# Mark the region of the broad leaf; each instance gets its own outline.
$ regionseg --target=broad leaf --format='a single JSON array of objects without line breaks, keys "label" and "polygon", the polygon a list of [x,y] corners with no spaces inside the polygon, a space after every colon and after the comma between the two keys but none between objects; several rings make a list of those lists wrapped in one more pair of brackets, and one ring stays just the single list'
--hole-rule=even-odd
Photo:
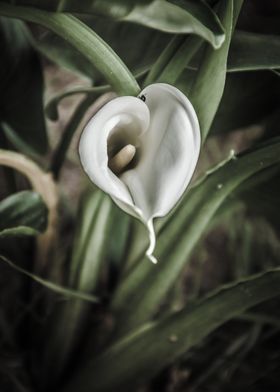
[{"label": "broad leaf", "polygon": [[[236,30],[233,35],[229,50],[227,64],[227,72],[238,72],[262,70],[274,70],[280,67],[280,36],[272,35],[265,35]],[[172,47],[174,52],[169,54],[175,56],[168,59],[169,63],[165,64],[164,72],[159,80],[164,81],[171,81],[179,86],[188,95],[192,81],[196,76],[195,70],[197,72],[203,54],[201,50],[191,60],[190,65],[188,65],[189,61],[189,55],[193,50],[193,45],[198,45],[198,41],[177,36],[174,40]],[[182,76],[181,74],[182,70],[187,67]]]},{"label": "broad leaf", "polygon": [[0,202],[0,237],[16,235],[34,235],[44,231],[46,229],[47,221],[47,209],[41,197],[38,193],[30,191],[24,191],[12,195]]},{"label": "broad leaf", "polygon": [[215,292],[200,302],[156,322],[152,322],[133,332],[107,349],[100,357],[83,365],[77,373],[67,383],[66,387],[62,388],[62,392],[72,392],[76,391],[85,392],[92,390],[99,392],[111,391],[113,385],[114,390],[135,390],[138,385],[144,383],[161,370],[176,360],[192,347],[200,342],[215,329],[227,321],[241,314],[246,310],[258,304],[280,295],[280,272],[279,268],[239,281],[229,285]]},{"label": "broad leaf", "polygon": [[[111,200],[100,191],[90,188],[82,197],[78,213],[77,225],[70,262],[70,274],[67,280],[67,284],[72,288],[88,295],[96,291],[102,268],[106,259],[106,254],[111,235],[113,217],[112,204]],[[45,351],[44,366],[44,383],[52,387],[61,375],[68,363],[69,359],[79,340],[79,336],[85,330],[90,312],[90,304],[86,302],[78,300],[61,303],[56,303],[51,316],[46,323],[46,332],[47,346]],[[60,346],[59,353],[56,348]],[[53,374],[50,380],[49,374]]]},{"label": "broad leaf", "polygon": [[[147,77],[145,81],[145,85],[148,85],[154,82],[161,82],[170,84],[175,85],[177,80],[181,75],[188,64],[202,45],[202,41],[199,37],[193,36],[186,36],[176,35],[162,52],[158,58],[152,66]],[[184,86],[183,90],[187,96],[188,95],[186,86]],[[189,83],[191,84],[192,79],[189,77]]]},{"label": "broad leaf", "polygon": [[77,229],[73,246],[72,255],[70,263],[71,273],[69,279],[72,286],[88,292],[92,291],[96,288],[101,266],[104,261],[108,244],[110,240],[110,233],[112,225],[112,204],[111,199],[98,190],[94,191],[90,188],[83,196],[78,215]]},{"label": "broad leaf", "polygon": [[[229,50],[227,65],[227,72],[236,72],[273,69],[277,69],[280,68],[280,35],[267,35],[247,32],[239,30],[236,30],[233,35]],[[188,68],[195,70],[199,69],[199,64],[201,60],[202,53],[200,51],[192,60]],[[188,67],[188,62],[185,60],[185,66]]]},{"label": "broad leaf", "polygon": [[[136,74],[146,69],[152,64],[171,38],[169,34],[164,33],[152,30],[143,26],[127,23],[118,22],[113,20],[108,21],[103,17],[88,17],[84,19],[85,23],[97,33],[120,57],[132,72]],[[69,43],[50,31],[42,31],[33,35],[32,40],[34,46],[46,56],[56,63],[73,71],[88,77],[98,83],[103,83],[100,73],[94,68],[88,60],[80,55]]]},{"label": "broad leaf", "polygon": [[211,8],[201,1],[197,1],[189,0],[185,1],[175,0],[170,1],[162,0],[132,0],[111,0],[104,2],[100,1],[90,2],[83,2],[75,0],[59,0],[51,2],[41,2],[39,6],[35,0],[31,1],[19,0],[14,2],[8,1],[6,2],[21,6],[25,5],[38,7],[50,11],[66,12],[97,15],[111,18],[119,21],[132,22],[156,29],[162,31],[172,33],[193,33],[199,35],[208,41],[216,48],[220,46],[224,39],[224,32],[219,20]]},{"label": "broad leaf", "polygon": [[[257,124],[267,119],[271,114],[276,113],[279,107],[280,99],[280,81],[279,76],[269,71],[256,71],[252,72],[236,72],[227,74],[224,90],[220,103],[212,123],[209,133],[212,134],[221,133],[234,130],[252,125]],[[186,69],[176,82],[176,86],[187,95],[189,94],[192,81],[195,77],[196,72],[190,69]]]},{"label": "broad leaf", "polygon": [[89,60],[83,56],[80,55],[79,51],[72,47],[72,45],[59,36],[55,34],[50,31],[44,31],[37,29],[39,30],[30,35],[30,41],[35,49],[52,61],[56,64],[78,74],[78,75],[89,78],[93,80],[96,78],[97,71],[93,68]]},{"label": "broad leaf", "polygon": [[0,14],[9,17],[22,19],[31,22],[39,24],[54,32],[70,43],[82,56],[88,60],[93,67],[96,67],[116,92],[122,95],[137,95],[140,89],[135,79],[122,61],[110,47],[92,30],[86,26],[83,22],[71,15],[60,13],[52,13],[39,10],[35,8],[23,7],[14,6],[7,3],[0,2]]},{"label": "broad leaf", "polygon": [[[1,53],[0,76],[0,86],[1,90],[0,105],[0,122],[6,122],[11,128],[11,132],[15,133],[17,138],[27,145],[36,152],[42,154],[46,153],[48,146],[43,107],[43,77],[39,58],[29,42],[26,27],[23,22],[2,17],[0,17],[0,47]],[[10,134],[7,134],[8,139]]]},{"label": "broad leaf", "polygon": [[272,35],[267,35],[252,33],[241,31],[236,31],[233,37],[229,52],[228,65],[227,67],[230,72],[240,71],[266,69],[273,69],[280,68],[280,36]]},{"label": "broad leaf", "polygon": [[162,222],[158,237],[158,244],[155,254],[160,263],[156,267],[140,257],[138,262],[132,270],[122,281],[114,297],[112,306],[119,319],[120,330],[116,333],[121,334],[134,327],[138,326],[153,314],[179,276],[187,261],[194,247],[201,237],[215,213],[226,199],[242,184],[253,175],[279,162],[280,142],[277,138],[274,142],[239,157],[233,157],[223,165],[219,165],[217,170],[212,171],[186,194],[181,202],[169,217]]},{"label": "broad leaf", "polygon": [[206,47],[202,59],[200,66],[190,92],[190,99],[196,110],[200,124],[203,139],[205,139],[217,110],[223,93],[225,82],[227,66],[227,62],[228,52],[232,34],[239,11],[242,4],[242,0],[232,1],[233,0],[227,1],[223,0],[220,4],[219,15],[226,31],[226,39],[221,48],[215,51],[211,47]]},{"label": "broad leaf", "polygon": [[155,0],[150,2],[150,4],[145,7],[141,4],[137,6],[125,17],[121,20],[138,23],[167,32],[174,33],[191,33],[196,34],[207,40],[216,48],[220,47],[224,39],[224,32],[218,19],[213,12],[210,7],[208,8],[205,3],[198,1],[190,1],[172,0],[168,2],[160,0]]}]

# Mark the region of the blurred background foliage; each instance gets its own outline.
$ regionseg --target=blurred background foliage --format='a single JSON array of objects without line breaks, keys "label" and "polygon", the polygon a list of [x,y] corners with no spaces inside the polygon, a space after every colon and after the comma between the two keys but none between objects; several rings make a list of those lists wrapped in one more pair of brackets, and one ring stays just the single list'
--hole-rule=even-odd
[{"label": "blurred background foliage", "polygon": [[[222,0],[202,1],[186,0],[48,1],[0,0],[0,88],[0,185],[0,253],[1,259],[0,296],[0,389],[5,392],[42,391],[60,390],[64,392],[117,391],[279,391],[279,300],[280,286],[279,255],[280,141],[279,137],[280,99],[280,5],[272,0]],[[146,85],[158,81],[174,84],[189,97],[198,114],[204,142],[198,167],[192,186],[169,216],[157,222],[158,242],[156,254],[160,261],[156,268],[143,257],[147,241],[144,227],[117,208],[108,197],[88,183],[79,166],[76,151],[79,134],[87,119],[109,100],[129,88]],[[119,68],[127,83],[120,92],[114,89],[100,65],[111,52],[108,46],[113,49],[111,69],[117,81]],[[81,33],[89,39],[81,49],[73,42]],[[103,59],[100,47],[105,50]]]}]

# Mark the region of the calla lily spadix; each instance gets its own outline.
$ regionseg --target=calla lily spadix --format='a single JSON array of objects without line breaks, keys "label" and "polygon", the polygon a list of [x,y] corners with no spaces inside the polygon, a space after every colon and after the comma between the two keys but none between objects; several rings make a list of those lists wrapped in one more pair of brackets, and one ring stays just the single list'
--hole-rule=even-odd
[{"label": "calla lily spadix", "polygon": [[156,241],[153,223],[154,218],[165,216],[174,206],[180,198],[191,180],[198,159],[200,147],[200,131],[197,116],[190,102],[185,95],[176,88],[168,84],[158,83],[147,86],[138,97],[128,96],[118,97],[109,102],[98,111],[85,127],[80,140],[79,151],[81,162],[85,171],[93,183],[110,195],[117,205],[127,213],[141,220],[148,229],[150,242],[146,255],[152,262],[156,263],[157,259],[153,255]]}]

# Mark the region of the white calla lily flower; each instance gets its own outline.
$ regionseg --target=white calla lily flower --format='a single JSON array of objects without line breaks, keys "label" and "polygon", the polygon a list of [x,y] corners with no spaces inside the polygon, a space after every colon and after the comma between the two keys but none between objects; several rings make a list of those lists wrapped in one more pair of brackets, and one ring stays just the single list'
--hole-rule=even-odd
[{"label": "white calla lily flower", "polygon": [[117,97],[101,108],[85,127],[80,140],[79,151],[81,162],[85,171],[89,177],[97,186],[110,195],[119,207],[129,214],[141,220],[146,226],[149,232],[150,244],[146,252],[147,257],[153,262],[157,263],[153,253],[156,244],[153,222],[154,218],[165,216],[179,200],[189,183],[194,172],[200,151],[200,131],[197,116],[189,100],[176,88],[168,84],[158,83],[146,87],[140,94],[138,98],[131,96]]}]

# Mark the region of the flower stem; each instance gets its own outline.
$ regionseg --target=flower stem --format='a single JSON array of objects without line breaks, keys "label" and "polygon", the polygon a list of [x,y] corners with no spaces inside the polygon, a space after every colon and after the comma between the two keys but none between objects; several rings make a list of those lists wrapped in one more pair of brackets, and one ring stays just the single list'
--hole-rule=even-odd
[{"label": "flower stem", "polygon": [[77,18],[69,14],[61,13],[49,12],[29,7],[16,6],[0,2],[0,15],[8,17],[17,18],[36,23],[41,25],[52,31],[66,40],[77,50],[90,61],[93,66],[100,72],[116,92],[120,95],[132,95],[136,96],[139,92],[140,88],[137,82],[131,73],[122,61],[110,47],[91,29]]}]

